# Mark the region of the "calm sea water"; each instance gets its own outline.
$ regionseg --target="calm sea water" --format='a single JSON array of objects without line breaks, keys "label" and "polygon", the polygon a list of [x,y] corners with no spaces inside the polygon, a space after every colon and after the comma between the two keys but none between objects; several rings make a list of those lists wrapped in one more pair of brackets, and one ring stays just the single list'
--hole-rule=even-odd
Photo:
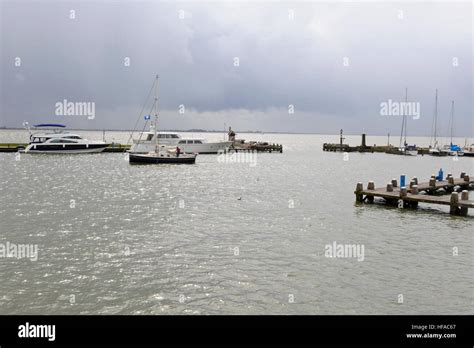
[{"label": "calm sea water", "polygon": [[[357,182],[374,180],[377,185],[384,185],[392,178],[404,174],[426,179],[440,168],[457,175],[462,171],[474,174],[474,158],[405,157],[382,154],[350,153],[347,162],[341,153],[324,153],[321,146],[325,142],[338,142],[338,136],[263,134],[239,134],[241,138],[283,143],[283,154],[257,154],[256,164],[219,162],[216,155],[199,155],[195,166],[130,166],[124,154],[60,155],[21,155],[17,161],[14,154],[0,153],[0,246],[9,243],[38,245],[37,260],[0,258],[0,314],[474,314],[474,308],[474,222],[472,211],[468,217],[451,217],[445,208],[421,204],[417,211],[375,205],[356,205],[353,192]],[[364,245],[364,260],[325,257],[325,245],[335,243]],[[26,141],[24,131],[2,131],[0,141]],[[106,139],[127,142],[128,132],[107,132]],[[79,132],[93,139],[102,139],[102,132]],[[385,137],[369,137],[368,143],[385,144]],[[211,139],[223,139],[222,134],[193,134]],[[360,136],[346,136],[346,143],[359,144]],[[411,142],[426,144],[430,139],[412,137]],[[399,295],[403,295],[403,303],[398,303]]]}]

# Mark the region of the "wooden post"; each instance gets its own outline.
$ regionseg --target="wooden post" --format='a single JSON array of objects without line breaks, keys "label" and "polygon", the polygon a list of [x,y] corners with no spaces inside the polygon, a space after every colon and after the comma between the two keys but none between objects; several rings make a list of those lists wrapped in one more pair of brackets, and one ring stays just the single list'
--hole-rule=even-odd
[{"label": "wooden post", "polygon": [[397,179],[393,178],[391,183],[392,183],[393,188],[396,188],[398,186]]},{"label": "wooden post", "polygon": [[[374,181],[369,181],[368,184],[367,189],[370,190],[375,190],[375,186]],[[373,203],[374,201],[374,196],[368,195],[367,194],[366,199],[368,203]]]},{"label": "wooden post", "polygon": [[400,198],[403,198],[407,196],[407,188],[405,187],[401,187],[400,192]]},{"label": "wooden post", "polygon": [[451,193],[450,204],[450,214],[453,215],[459,215],[459,206],[458,208],[459,197],[457,192],[453,192]]},{"label": "wooden post", "polygon": [[[463,190],[461,194],[461,200],[468,200],[469,198],[469,194],[468,190]],[[460,207],[459,214],[462,216],[467,216],[468,210],[468,208],[466,207]]]},{"label": "wooden post", "polygon": [[413,180],[416,186],[417,184],[418,186],[418,181],[417,177],[413,177],[412,181]]},{"label": "wooden post", "polygon": [[359,202],[363,202],[363,196],[361,192],[363,191],[363,183],[359,182],[356,186],[356,201]]},{"label": "wooden post", "polygon": [[389,192],[393,192],[393,185],[392,183],[388,183],[387,186],[386,191]]},{"label": "wooden post", "polygon": [[461,172],[460,177],[461,178],[465,178],[463,177],[467,174],[465,172]]},{"label": "wooden post", "polygon": [[433,175],[430,179],[429,184],[429,186],[435,188],[436,186],[436,179]]},{"label": "wooden post", "polygon": [[469,182],[470,180],[469,174],[468,176],[467,173],[464,177],[464,181]]},{"label": "wooden post", "polygon": [[411,194],[414,194],[415,195],[419,193],[418,189],[418,185],[413,185],[411,188]]},{"label": "wooden post", "polygon": [[448,183],[454,185],[454,177],[450,174],[448,177]]}]

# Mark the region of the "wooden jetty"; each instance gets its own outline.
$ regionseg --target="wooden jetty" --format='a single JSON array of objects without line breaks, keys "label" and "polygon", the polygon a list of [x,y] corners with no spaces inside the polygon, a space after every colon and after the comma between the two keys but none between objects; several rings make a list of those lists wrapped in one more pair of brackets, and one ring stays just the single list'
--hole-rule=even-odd
[{"label": "wooden jetty", "polygon": [[359,182],[356,187],[355,193],[357,202],[361,202],[373,203],[375,197],[383,198],[389,205],[396,205],[400,207],[416,208],[419,203],[437,204],[450,206],[450,214],[457,215],[466,216],[469,208],[474,208],[474,201],[469,199],[469,195],[468,190],[474,189],[474,179],[463,172],[459,178],[455,178],[449,173],[445,181],[437,181],[435,176],[432,175],[429,182],[419,183],[416,177],[411,180],[409,187],[399,187],[397,180],[394,179],[384,187],[376,189],[373,181],[369,182],[366,189],[363,188],[363,184]]},{"label": "wooden jetty", "polygon": [[247,142],[243,139],[236,139],[236,133],[229,126],[228,137],[228,141],[232,142],[231,146],[229,147],[228,152],[266,152],[270,153],[272,152],[276,152],[283,153],[283,148],[282,144],[277,144],[273,143],[271,144],[267,142],[261,142],[251,141]]},{"label": "wooden jetty", "polygon": [[362,134],[362,138],[361,145],[357,146],[351,146],[342,142],[346,139],[343,136],[343,131],[341,128],[340,133],[340,143],[323,143],[323,151],[336,152],[386,152],[390,150],[391,146],[376,146],[378,145],[371,146],[366,145],[366,134]]},{"label": "wooden jetty", "polygon": [[265,142],[256,142],[240,143],[234,142],[227,152],[267,152],[269,153],[276,152],[283,153],[283,146],[280,144],[272,144]]}]

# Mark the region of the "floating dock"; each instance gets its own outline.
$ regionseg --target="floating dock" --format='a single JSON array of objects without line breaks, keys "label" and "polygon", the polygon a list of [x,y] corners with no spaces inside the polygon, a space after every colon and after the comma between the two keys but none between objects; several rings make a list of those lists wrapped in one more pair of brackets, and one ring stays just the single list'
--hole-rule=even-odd
[{"label": "floating dock", "polygon": [[[469,208],[474,208],[474,201],[469,199],[469,195],[468,190],[474,189],[474,178],[470,178],[470,176],[463,172],[459,178],[455,178],[449,173],[445,181],[437,181],[435,176],[432,175],[429,182],[419,183],[416,177],[411,180],[409,187],[399,187],[397,180],[394,179],[384,187],[376,189],[373,181],[369,182],[366,189],[363,188],[363,184],[359,182],[356,187],[355,193],[357,202],[361,203],[365,202],[369,203],[373,203],[375,197],[383,198],[388,204],[397,206],[401,208],[415,208],[421,203],[437,204],[450,206],[450,214],[455,215],[466,216]],[[461,190],[461,194],[457,193]]]}]

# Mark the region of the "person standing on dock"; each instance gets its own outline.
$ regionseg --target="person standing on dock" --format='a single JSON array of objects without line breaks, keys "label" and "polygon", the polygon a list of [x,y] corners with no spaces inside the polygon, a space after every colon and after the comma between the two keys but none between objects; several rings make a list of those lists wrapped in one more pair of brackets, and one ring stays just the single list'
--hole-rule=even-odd
[{"label": "person standing on dock", "polygon": [[181,151],[178,145],[176,148],[176,156],[179,157]]}]

